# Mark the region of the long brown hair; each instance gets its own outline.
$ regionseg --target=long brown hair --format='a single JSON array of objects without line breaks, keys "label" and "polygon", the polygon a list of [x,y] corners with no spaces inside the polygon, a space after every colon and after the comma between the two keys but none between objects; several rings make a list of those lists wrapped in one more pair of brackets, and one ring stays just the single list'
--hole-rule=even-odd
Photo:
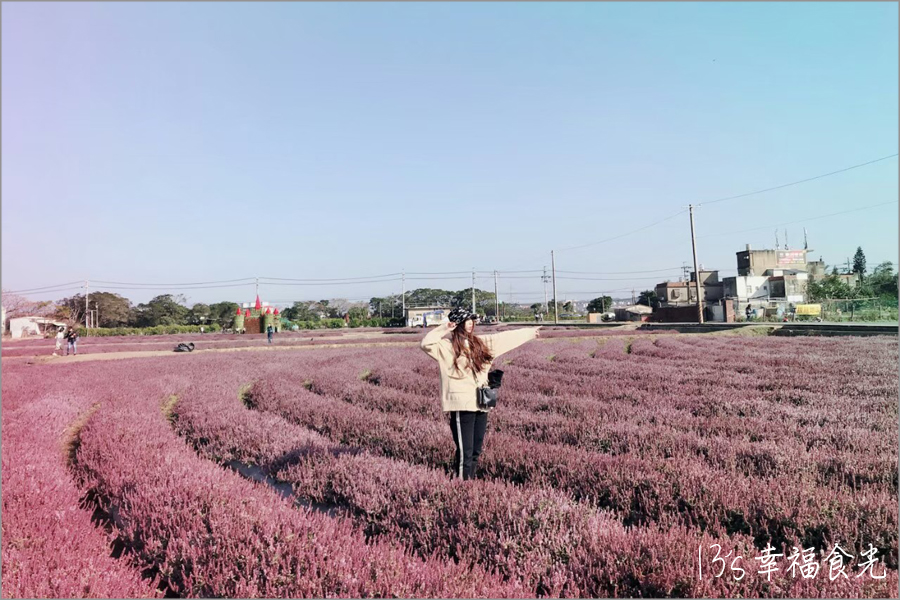
[{"label": "long brown hair", "polygon": [[[487,346],[480,338],[465,330],[465,322],[461,322],[452,330],[452,344],[454,352],[454,368],[457,369],[456,360],[463,355],[467,357],[469,367],[476,376],[484,367],[492,361],[494,357],[491,355]],[[470,343],[466,347],[465,340]]]}]

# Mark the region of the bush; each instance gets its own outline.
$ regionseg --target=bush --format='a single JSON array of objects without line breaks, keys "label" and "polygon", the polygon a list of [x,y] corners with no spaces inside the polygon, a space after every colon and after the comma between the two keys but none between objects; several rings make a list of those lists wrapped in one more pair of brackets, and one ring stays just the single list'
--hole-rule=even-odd
[{"label": "bush", "polygon": [[[200,333],[200,325],[170,325],[166,326],[160,325],[160,326],[141,328],[124,327],[112,328],[95,328],[87,329],[83,327],[78,327],[78,335],[82,337],[101,337],[135,335],[160,335],[175,334]],[[209,325],[203,325],[204,332],[214,333],[222,330],[219,325],[214,323]]]}]

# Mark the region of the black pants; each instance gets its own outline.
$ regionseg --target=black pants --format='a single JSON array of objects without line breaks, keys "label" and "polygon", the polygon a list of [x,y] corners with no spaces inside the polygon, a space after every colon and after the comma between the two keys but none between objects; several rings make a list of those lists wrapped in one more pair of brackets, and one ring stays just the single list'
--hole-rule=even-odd
[{"label": "black pants", "polygon": [[454,476],[467,480],[473,478],[476,468],[478,459],[481,453],[487,425],[487,413],[479,411],[459,411],[449,413],[449,420],[456,450],[454,461]]}]

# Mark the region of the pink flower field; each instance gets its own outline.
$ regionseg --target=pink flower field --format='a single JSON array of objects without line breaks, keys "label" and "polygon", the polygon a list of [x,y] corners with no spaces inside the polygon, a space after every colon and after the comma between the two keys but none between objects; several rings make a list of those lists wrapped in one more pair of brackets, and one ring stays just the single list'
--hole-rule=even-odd
[{"label": "pink flower field", "polygon": [[[740,337],[603,331],[575,332],[546,328],[544,337],[496,360],[505,373],[500,404],[491,414],[477,479],[463,482],[450,477],[454,443],[439,406],[437,365],[416,346],[422,334],[372,331],[370,336],[284,334],[269,351],[263,337],[219,335],[81,339],[78,354],[167,350],[185,340],[248,351],[43,363],[17,358],[52,353],[53,341],[20,342],[2,349],[2,592],[4,597],[833,597],[898,597],[898,339],[890,336],[824,338]],[[336,344],[341,347],[291,349],[293,345]]]}]

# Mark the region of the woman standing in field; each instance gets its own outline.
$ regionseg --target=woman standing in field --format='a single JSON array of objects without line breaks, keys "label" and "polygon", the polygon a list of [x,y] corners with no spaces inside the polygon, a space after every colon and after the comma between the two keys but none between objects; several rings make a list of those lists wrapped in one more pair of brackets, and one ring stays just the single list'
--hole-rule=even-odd
[{"label": "woman standing in field", "polygon": [[[448,322],[440,324],[422,339],[421,348],[439,363],[442,410],[448,417],[455,446],[454,471],[458,477],[468,480],[473,477],[482,448],[486,429],[488,409],[479,408],[477,401],[477,388],[487,386],[489,370],[494,359],[539,336],[540,327],[526,328],[477,337],[474,333],[476,315],[465,309],[458,308],[451,311]],[[450,339],[444,339],[448,332],[452,334]]]}]

